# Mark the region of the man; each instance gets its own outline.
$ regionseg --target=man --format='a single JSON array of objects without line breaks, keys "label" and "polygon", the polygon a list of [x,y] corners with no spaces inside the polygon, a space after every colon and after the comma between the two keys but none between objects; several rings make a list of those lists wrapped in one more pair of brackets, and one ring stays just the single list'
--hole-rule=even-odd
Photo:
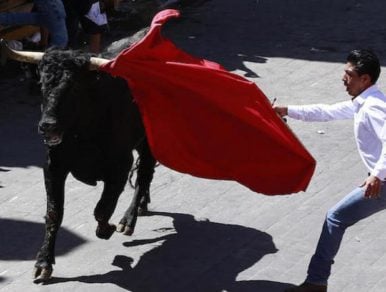
[{"label": "man", "polygon": [[89,52],[96,54],[100,53],[101,49],[102,34],[107,31],[108,25],[107,13],[105,12],[104,1],[94,0],[63,0],[63,1],[67,15],[67,25],[69,36],[69,43],[70,47],[77,47],[77,38],[79,23],[80,23],[83,30],[89,37]]},{"label": "man", "polygon": [[362,185],[356,188],[328,211],[316,249],[309,264],[307,278],[303,284],[286,290],[288,292],[310,292],[327,291],[327,284],[334,258],[337,253],[346,228],[386,207],[386,189],[384,182],[386,175],[386,96],[376,87],[376,82],[380,74],[380,63],[376,55],[368,50],[354,50],[348,55],[342,80],[349,95],[353,97],[349,100],[331,105],[322,104],[301,106],[275,106],[274,110],[282,117],[287,115],[291,118],[307,121],[326,121],[353,118],[355,139],[359,153],[369,173]]},{"label": "man", "polygon": [[[68,37],[65,19],[66,19],[66,15],[62,1],[63,0],[34,0],[36,11],[32,12],[12,12],[0,13],[0,25],[35,25],[40,26],[48,30],[50,37],[50,45],[65,48],[67,45]],[[47,45],[43,43],[45,38],[43,36],[41,44]]]}]

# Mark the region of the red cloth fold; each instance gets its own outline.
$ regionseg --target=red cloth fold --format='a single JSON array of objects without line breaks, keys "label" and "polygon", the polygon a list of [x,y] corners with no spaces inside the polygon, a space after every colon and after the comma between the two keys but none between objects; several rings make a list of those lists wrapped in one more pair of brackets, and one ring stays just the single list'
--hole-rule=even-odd
[{"label": "red cloth fold", "polygon": [[216,63],[194,57],[177,48],[172,42],[161,35],[161,26],[171,18],[180,16],[178,11],[169,9],[161,11],[154,18],[149,32],[142,40],[122,52],[113,60],[101,68],[115,76],[126,78],[141,112],[151,150],[156,159],[166,166],[177,171],[205,178],[237,181],[256,192],[270,195],[277,194],[288,194],[305,190],[314,172],[315,160],[273,110],[269,101],[261,90],[254,83],[227,71]]}]

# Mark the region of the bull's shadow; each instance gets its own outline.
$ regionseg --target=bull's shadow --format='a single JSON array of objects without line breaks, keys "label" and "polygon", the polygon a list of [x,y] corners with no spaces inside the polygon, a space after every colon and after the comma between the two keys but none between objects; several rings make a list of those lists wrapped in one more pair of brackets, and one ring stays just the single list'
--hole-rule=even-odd
[{"label": "bull's shadow", "polygon": [[[34,260],[44,238],[45,224],[27,221],[0,218],[0,261],[11,261],[18,260],[22,261],[27,260]],[[69,252],[75,248],[85,243],[87,241],[65,228],[61,228],[58,234],[57,255],[63,255]]]},{"label": "bull's shadow", "polygon": [[[123,244],[128,248],[127,254],[130,255],[130,248],[139,245],[159,243],[160,245],[143,255],[137,264],[133,266],[133,261],[128,255],[117,255],[111,264],[116,267],[109,273],[71,278],[53,278],[51,283],[55,283],[71,281],[77,281],[85,283],[109,283],[114,284],[129,291],[140,292],[203,291],[282,291],[289,284],[266,281],[235,281],[238,274],[252,266],[267,254],[276,253],[277,250],[269,234],[247,227],[195,220],[192,215],[175,213],[153,212],[152,216],[168,216],[173,218],[175,233],[169,233],[158,238],[128,241]],[[157,231],[171,232],[168,228]]]}]

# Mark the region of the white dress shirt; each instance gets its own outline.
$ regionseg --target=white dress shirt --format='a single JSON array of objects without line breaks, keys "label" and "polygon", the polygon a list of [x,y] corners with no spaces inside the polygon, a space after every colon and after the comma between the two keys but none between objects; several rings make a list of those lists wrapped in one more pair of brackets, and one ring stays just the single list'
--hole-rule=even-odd
[{"label": "white dress shirt", "polygon": [[386,179],[386,128],[385,124],[386,120],[386,97],[374,84],[352,100],[342,102],[331,105],[321,104],[297,106],[288,106],[288,116],[295,119],[306,121],[325,121],[347,119],[354,118],[354,133],[357,146],[360,156],[371,175],[375,176],[382,180]]},{"label": "white dress shirt", "polygon": [[102,13],[100,9],[100,5],[99,1],[94,3],[93,3],[90,9],[86,15],[84,16],[99,26],[106,25],[108,22],[106,13]]}]

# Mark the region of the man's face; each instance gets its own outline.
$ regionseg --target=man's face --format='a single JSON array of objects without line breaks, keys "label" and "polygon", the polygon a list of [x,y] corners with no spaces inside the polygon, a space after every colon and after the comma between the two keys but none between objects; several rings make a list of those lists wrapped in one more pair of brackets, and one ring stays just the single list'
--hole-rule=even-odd
[{"label": "man's face", "polygon": [[346,89],[349,95],[354,97],[357,96],[371,85],[370,78],[368,74],[364,74],[360,75],[355,71],[355,69],[354,65],[348,62],[345,66],[344,70],[344,74],[342,80]]}]

